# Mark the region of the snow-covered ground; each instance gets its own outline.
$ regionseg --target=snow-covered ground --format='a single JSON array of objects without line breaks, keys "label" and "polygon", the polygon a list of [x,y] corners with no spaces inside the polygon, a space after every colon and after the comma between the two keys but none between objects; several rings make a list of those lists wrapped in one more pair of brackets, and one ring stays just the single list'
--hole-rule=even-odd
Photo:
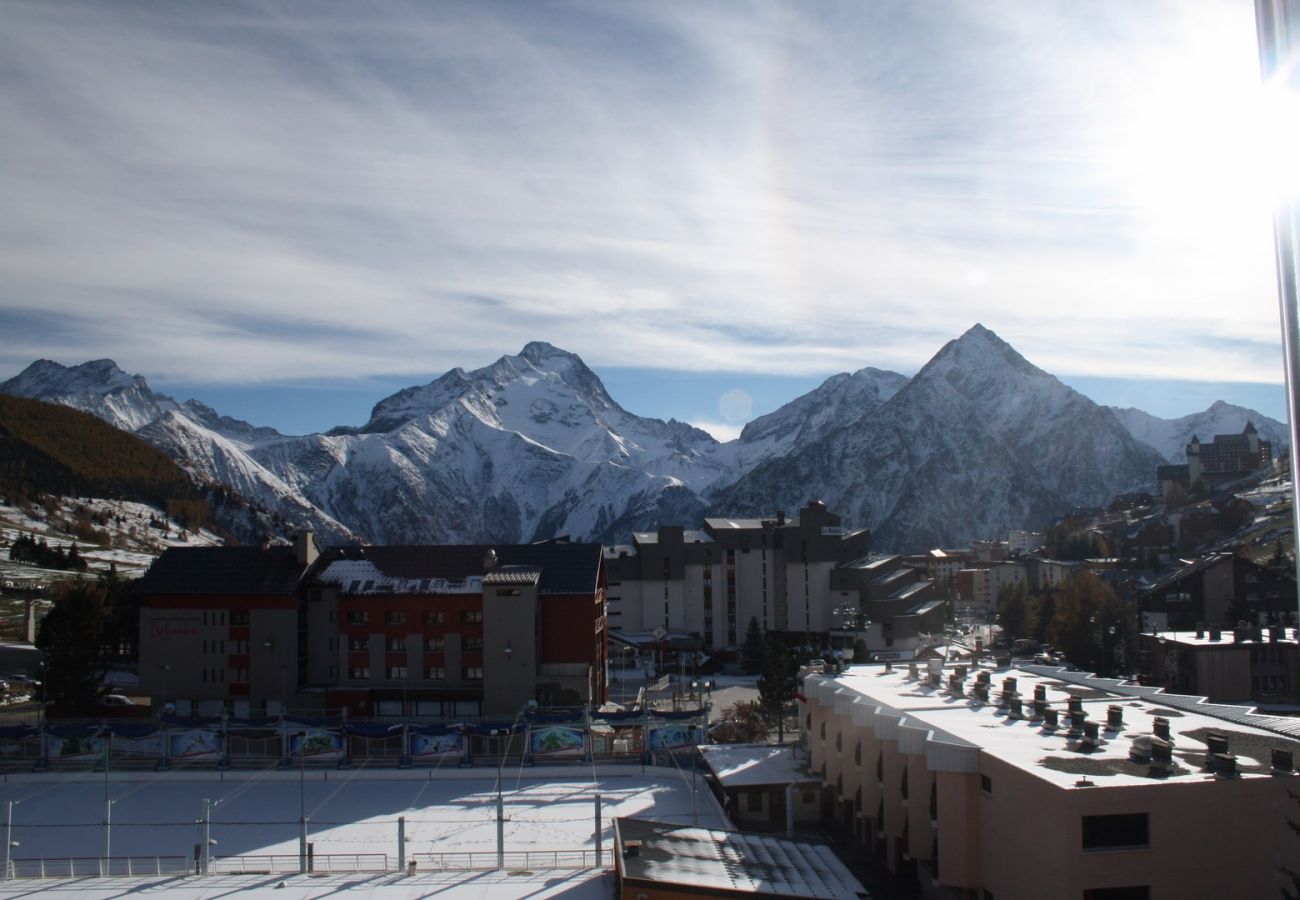
[{"label": "snow-covered ground", "polygon": [[[496,771],[482,769],[433,771],[318,771],[114,773],[106,788],[112,802],[112,856],[191,856],[205,799],[213,800],[211,837],[218,841],[216,856],[298,854],[300,803],[309,818],[309,839],[316,855],[383,853],[396,860],[399,816],[406,819],[407,853],[422,863],[428,853],[496,853]],[[504,771],[505,847],[508,851],[594,850],[595,794],[601,794],[604,848],[611,846],[613,817],[633,816],[687,824],[693,819],[692,777],[675,769],[605,766],[594,768],[517,768]],[[21,843],[16,859],[102,856],[105,783],[102,775],[49,774],[9,776],[0,786],[0,802],[15,801],[13,839]],[[694,803],[702,826],[725,827],[725,819],[700,777]]]},{"label": "snow-covered ground", "polygon": [[[145,504],[98,498],[62,498],[52,515],[39,506],[30,513],[0,501],[0,543],[6,546],[25,533],[44,539],[49,546],[67,548],[76,542],[79,554],[89,563],[91,574],[108,571],[112,562],[123,576],[140,575],[163,550],[170,546],[210,546],[222,544],[221,538],[206,530],[188,532],[161,512]],[[109,534],[112,547],[102,548],[78,539],[61,526],[72,523],[76,506],[84,506],[107,523],[94,527]],[[40,577],[65,578],[70,574],[23,565],[14,568],[8,577]],[[165,528],[150,526],[151,519],[165,523]],[[8,550],[0,550],[0,555],[7,564]]]}]

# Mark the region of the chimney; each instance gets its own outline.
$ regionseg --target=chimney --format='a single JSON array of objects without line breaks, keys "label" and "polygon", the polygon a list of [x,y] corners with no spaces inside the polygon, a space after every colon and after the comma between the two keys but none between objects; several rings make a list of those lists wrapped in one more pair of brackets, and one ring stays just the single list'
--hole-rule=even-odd
[{"label": "chimney", "polygon": [[1153,721],[1153,734],[1157,737],[1166,742],[1170,741],[1170,729],[1168,717],[1155,717]]},{"label": "chimney", "polygon": [[1044,711],[1044,728],[1051,730],[1057,730],[1059,727],[1059,715],[1057,710],[1047,707]]},{"label": "chimney", "polygon": [[786,523],[786,518],[785,511],[782,509],[777,510],[776,521],[777,527],[784,527]]},{"label": "chimney", "polygon": [[1034,699],[1032,709],[1032,719],[1037,720],[1044,718],[1048,709],[1047,702],[1044,700]]},{"label": "chimney", "polygon": [[1233,778],[1237,776],[1237,759],[1234,755],[1227,753],[1215,753],[1212,758],[1212,768],[1215,775],[1225,778]]},{"label": "chimney", "polygon": [[1129,752],[1129,759],[1134,762],[1141,763],[1149,763],[1152,758],[1152,737],[1148,735],[1141,735],[1133,738]]},{"label": "chimney", "polygon": [[1081,710],[1070,712],[1069,716],[1070,722],[1070,734],[1078,734],[1084,730],[1086,720],[1084,712]]},{"label": "chimney", "polygon": [[954,695],[961,696],[963,692],[963,680],[954,672],[949,675],[948,683],[949,691]]},{"label": "chimney", "polygon": [[1171,767],[1173,763],[1172,756],[1172,746],[1169,742],[1158,737],[1153,736],[1150,743],[1152,764],[1162,767]]},{"label": "chimney", "polygon": [[1077,713],[1082,714],[1083,709],[1082,700],[1079,696],[1071,695],[1068,701],[1068,710],[1071,715]]},{"label": "chimney", "polygon": [[1017,694],[1017,679],[1014,677],[1007,677],[1003,679],[1003,693],[1009,696],[1013,696]]},{"label": "chimney", "polygon": [[1023,706],[1020,698],[1014,696],[1010,698],[1010,707],[1008,717],[1014,719],[1023,719]]},{"label": "chimney", "polygon": [[300,531],[295,535],[294,544],[295,561],[304,568],[313,564],[320,554],[315,542],[313,531],[308,528]]},{"label": "chimney", "polygon": [[1211,732],[1205,735],[1205,741],[1207,748],[1205,758],[1205,767],[1214,769],[1214,761],[1217,757],[1229,755],[1229,742],[1225,735]]},{"label": "chimney", "polygon": [[1205,627],[1203,623],[1199,622],[1198,621],[1196,629],[1196,639],[1204,639],[1205,635]]},{"label": "chimney", "polygon": [[1271,764],[1272,774],[1277,775],[1283,775],[1290,774],[1294,771],[1293,752],[1279,749],[1273,749],[1271,752]]},{"label": "chimney", "polygon": [[485,553],[483,559],[483,569],[485,573],[492,571],[498,565],[498,557],[495,549],[489,548]]},{"label": "chimney", "polygon": [[1123,726],[1123,708],[1117,705],[1109,705],[1107,712],[1107,726],[1109,730],[1120,730]]},{"label": "chimney", "polygon": [[983,683],[977,682],[973,689],[974,696],[979,703],[983,704],[988,702],[989,696],[989,688],[987,683]]},{"label": "chimney", "polygon": [[1041,702],[1046,703],[1047,699],[1047,690],[1045,685],[1039,684],[1034,686],[1034,700],[1036,703]]},{"label": "chimney", "polygon": [[1221,640],[1221,629],[1217,626],[1212,626],[1209,630],[1209,641],[1213,642],[1217,642]]},{"label": "chimney", "polygon": [[1270,641],[1274,643],[1278,642],[1284,638],[1284,630],[1282,626],[1278,625],[1271,625],[1269,628]]},{"label": "chimney", "polygon": [[1084,735],[1084,743],[1092,746],[1096,746],[1100,744],[1099,731],[1099,723],[1092,721],[1086,721],[1082,724],[1082,728]]}]

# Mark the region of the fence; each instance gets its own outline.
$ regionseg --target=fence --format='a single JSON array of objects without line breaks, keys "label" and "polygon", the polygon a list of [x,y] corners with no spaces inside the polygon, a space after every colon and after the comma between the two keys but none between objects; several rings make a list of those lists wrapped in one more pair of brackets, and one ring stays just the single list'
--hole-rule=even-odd
[{"label": "fence", "polygon": [[[190,876],[197,874],[197,861],[184,856],[134,856],[105,858],[94,857],[18,859],[11,862],[9,877],[19,879],[46,879],[100,877]],[[596,850],[532,850],[503,853],[504,867],[508,870],[580,870],[596,867]],[[498,856],[495,851],[414,853],[408,857],[408,872],[491,871],[497,869]],[[214,858],[209,863],[210,874],[297,874],[301,861],[297,854],[245,854]],[[309,869],[314,873],[344,874],[389,872],[397,870],[387,853],[345,853],[341,854],[312,854]]]}]

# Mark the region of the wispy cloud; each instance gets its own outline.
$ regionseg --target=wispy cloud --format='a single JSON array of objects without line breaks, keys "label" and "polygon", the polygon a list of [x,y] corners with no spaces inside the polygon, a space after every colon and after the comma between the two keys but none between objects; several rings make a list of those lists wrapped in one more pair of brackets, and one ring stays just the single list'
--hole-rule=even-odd
[{"label": "wispy cloud", "polygon": [[[8,324],[0,366],[13,372],[39,354],[69,361],[112,354],[131,369],[174,378],[228,382],[422,372],[481,364],[536,337],[567,347],[595,365],[809,374],[878,366],[910,371],[974,321],[984,321],[1044,368],[1070,374],[1277,381],[1280,371],[1267,206],[1250,200],[1231,146],[1196,141],[1232,121],[1255,76],[1253,20],[1242,4],[1114,3],[874,3],[843,6],[670,4],[311,4],[283,14],[276,5],[8,4],[0,44],[0,197],[0,321]],[[1170,132],[1189,139],[1174,175],[1159,157]]]}]

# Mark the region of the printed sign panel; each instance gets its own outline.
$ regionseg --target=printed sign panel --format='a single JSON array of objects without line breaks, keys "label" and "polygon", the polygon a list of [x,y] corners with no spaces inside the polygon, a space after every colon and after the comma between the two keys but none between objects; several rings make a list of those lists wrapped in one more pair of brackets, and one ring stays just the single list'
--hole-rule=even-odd
[{"label": "printed sign panel", "polygon": [[530,751],[533,756],[542,756],[554,758],[560,757],[581,756],[583,752],[583,729],[566,726],[545,726],[532,730],[530,737]]},{"label": "printed sign panel", "polygon": [[113,734],[111,738],[111,748],[114,755],[141,757],[158,757],[162,755],[163,737],[160,733],[142,737],[129,737]]},{"label": "printed sign panel", "polygon": [[217,758],[221,752],[219,735],[215,732],[204,730],[192,730],[169,734],[169,742],[170,757],[177,760],[187,759]]},{"label": "printed sign panel", "polygon": [[459,757],[463,752],[462,735],[458,733],[438,734],[423,734],[413,733],[409,735],[410,755],[414,758],[427,759],[441,757]]},{"label": "printed sign panel", "polygon": [[96,758],[102,754],[103,748],[103,738],[97,734],[83,737],[71,737],[63,738],[55,736],[50,736],[48,746],[51,759],[80,760]]},{"label": "printed sign panel", "polygon": [[674,724],[649,730],[649,745],[652,750],[668,749],[696,745],[704,743],[703,731],[699,726],[683,724]]},{"label": "printed sign panel", "polygon": [[320,730],[309,730],[304,734],[296,734],[290,735],[290,754],[295,757],[301,756],[319,759],[334,757],[342,757],[344,748],[343,736],[335,732]]}]

